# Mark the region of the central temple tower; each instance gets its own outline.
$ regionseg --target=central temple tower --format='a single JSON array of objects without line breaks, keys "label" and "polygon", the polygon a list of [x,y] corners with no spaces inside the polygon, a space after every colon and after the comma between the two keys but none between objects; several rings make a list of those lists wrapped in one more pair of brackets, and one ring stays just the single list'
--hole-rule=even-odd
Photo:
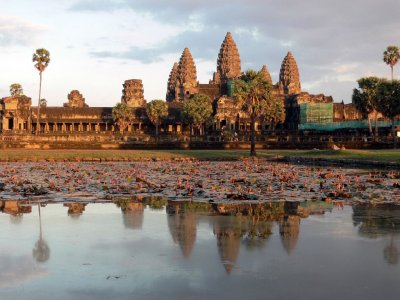
[{"label": "central temple tower", "polygon": [[217,62],[217,71],[214,75],[214,82],[218,84],[219,83],[225,83],[229,80],[234,79],[240,76],[241,72],[241,62],[239,52],[236,44],[230,32],[228,32],[225,37],[220,49]]}]

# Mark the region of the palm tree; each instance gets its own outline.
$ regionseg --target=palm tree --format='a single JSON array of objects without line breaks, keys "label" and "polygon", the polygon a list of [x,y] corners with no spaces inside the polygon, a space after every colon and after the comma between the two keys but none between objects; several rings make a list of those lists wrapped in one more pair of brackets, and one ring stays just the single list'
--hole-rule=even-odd
[{"label": "palm tree", "polygon": [[250,119],[251,143],[251,147],[250,156],[256,156],[255,143],[255,123],[256,119],[261,117],[266,114],[269,114],[270,104],[272,97],[271,93],[272,87],[270,83],[261,72],[257,72],[253,70],[247,70],[240,78],[234,82],[234,97],[241,110],[245,112],[249,115]]},{"label": "palm tree", "polygon": [[396,46],[388,46],[386,51],[384,51],[383,56],[383,60],[386,64],[390,66],[391,70],[391,78],[393,81],[393,69],[394,67],[397,63],[400,57],[399,48]]},{"label": "palm tree", "polygon": [[42,108],[46,108],[47,106],[47,100],[45,99],[40,99],[40,107]]},{"label": "palm tree", "polygon": [[33,54],[33,58],[32,60],[35,64],[34,63],[35,68],[39,71],[40,80],[39,91],[38,103],[37,112],[37,121],[36,134],[39,134],[40,126],[40,104],[41,96],[42,76],[42,72],[46,69],[50,62],[50,55],[49,51],[43,48],[42,48],[35,50],[37,51]]}]

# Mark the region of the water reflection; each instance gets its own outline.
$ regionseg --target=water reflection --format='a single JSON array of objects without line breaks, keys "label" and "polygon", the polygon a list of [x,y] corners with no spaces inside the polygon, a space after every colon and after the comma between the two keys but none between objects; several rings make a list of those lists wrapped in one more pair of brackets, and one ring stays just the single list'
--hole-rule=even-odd
[{"label": "water reflection", "polygon": [[238,257],[240,249],[241,239],[244,235],[246,231],[245,229],[245,225],[242,219],[234,216],[230,216],[226,217],[222,216],[216,216],[213,220],[213,231],[216,237],[218,250],[220,257],[222,263],[227,273],[231,273]]},{"label": "water reflection", "polygon": [[[274,233],[274,225],[276,225],[282,247],[288,255],[292,255],[296,250],[302,235],[301,230],[302,219],[307,219],[310,215],[321,214],[332,210],[333,204],[317,201],[300,202],[290,201],[259,203],[236,203],[232,202],[223,204],[167,201],[164,197],[128,198],[119,200],[114,203],[121,211],[122,220],[125,228],[130,229],[143,230],[146,207],[152,210],[165,210],[168,229],[172,239],[179,247],[182,256],[186,259],[190,259],[196,246],[196,242],[200,220],[204,218],[208,220],[217,246],[219,259],[227,274],[232,273],[242,251],[261,250],[268,246],[268,241]],[[359,236],[370,239],[384,238],[388,240],[385,246],[381,248],[384,261],[388,264],[394,265],[398,264],[400,254],[398,242],[398,237],[400,233],[400,206],[392,204],[354,204],[352,208],[352,222],[356,229]],[[0,205],[0,211],[9,215],[13,224],[21,224],[23,214],[32,213],[32,203],[24,201],[1,200]],[[31,253],[37,262],[46,262],[50,257],[50,248],[44,237],[42,225],[42,206],[38,205],[39,229],[39,237]],[[76,219],[84,213],[88,203],[80,202],[64,203],[63,206],[68,208],[68,216]]]},{"label": "water reflection", "polygon": [[397,245],[396,238],[400,233],[400,206],[392,203],[372,204],[361,203],[353,205],[353,215],[352,217],[354,226],[358,228],[359,235],[365,237],[373,239],[381,237],[388,237],[388,245],[383,250],[383,256],[385,261],[389,264],[394,265],[398,263],[399,259],[399,251]]},{"label": "water reflection", "polygon": [[40,263],[46,262],[50,257],[50,249],[47,243],[43,238],[42,222],[41,217],[41,206],[38,202],[37,207],[38,205],[39,225],[39,238],[37,242],[36,242],[32,251],[32,254],[35,260]]},{"label": "water reflection", "polygon": [[298,238],[299,240],[300,224],[300,217],[296,215],[283,215],[279,221],[279,232],[281,237],[282,245],[289,255],[293,252],[297,244]]},{"label": "water reflection", "polygon": [[22,222],[23,218],[23,214],[31,213],[32,209],[32,206],[28,205],[23,205],[23,203],[19,201],[9,200],[2,200],[4,201],[0,201],[0,211],[2,212],[10,215],[10,222],[13,224],[19,224]]},{"label": "water reflection", "polygon": [[248,225],[248,229],[246,233],[243,237],[242,242],[248,250],[261,249],[265,247],[267,241],[272,234],[273,225],[273,221],[265,221],[261,222],[257,219],[250,218]]},{"label": "water reflection", "polygon": [[174,242],[179,244],[182,254],[185,258],[189,258],[191,254],[196,240],[197,222],[196,212],[192,210],[188,209],[186,203],[178,202],[169,202],[166,208],[167,216],[167,222],[170,233]]},{"label": "water reflection", "polygon": [[72,217],[73,218],[78,218],[82,215],[85,210],[87,203],[66,203],[65,202],[64,207],[68,207],[68,213],[67,211],[68,216]]},{"label": "water reflection", "polygon": [[[272,299],[294,299],[302,293],[300,298],[323,299],[396,299],[400,290],[398,279],[400,275],[399,256],[400,209],[395,207],[359,205],[338,210],[331,204],[320,201],[296,202],[252,203],[231,202],[223,204],[167,201],[159,198],[133,198],[113,204],[75,203],[58,204],[48,203],[46,207],[26,202],[16,203],[1,201],[0,225],[3,229],[0,233],[0,299],[46,299],[40,296],[57,287],[57,299],[158,299],[161,294],[163,299],[242,299],[246,297],[253,299],[264,299],[267,292]],[[9,215],[23,212],[34,212],[23,216],[23,222],[16,226],[9,223]],[[78,214],[82,217],[71,219],[66,213],[68,208],[69,215]],[[341,288],[331,290],[332,282]],[[132,234],[132,227],[138,229]]]},{"label": "water reflection", "polygon": [[399,259],[399,251],[395,243],[395,241],[392,233],[390,237],[390,241],[389,245],[384,248],[384,258],[387,263],[392,265],[396,265],[398,263]]}]

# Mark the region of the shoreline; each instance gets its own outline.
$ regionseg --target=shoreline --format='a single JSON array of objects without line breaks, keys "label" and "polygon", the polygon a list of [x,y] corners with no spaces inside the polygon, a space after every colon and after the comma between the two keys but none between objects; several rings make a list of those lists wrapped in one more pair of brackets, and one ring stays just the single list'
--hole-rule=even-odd
[{"label": "shoreline", "polygon": [[227,162],[248,160],[252,160],[260,162],[269,162],[295,164],[325,167],[344,167],[362,169],[400,169],[400,150],[326,150],[260,150],[257,157],[250,157],[247,151],[221,150],[173,150],[169,151],[165,150],[32,150],[11,149],[0,151],[0,163],[13,162],[125,162],[141,162],[160,161],[171,162],[208,161]]}]

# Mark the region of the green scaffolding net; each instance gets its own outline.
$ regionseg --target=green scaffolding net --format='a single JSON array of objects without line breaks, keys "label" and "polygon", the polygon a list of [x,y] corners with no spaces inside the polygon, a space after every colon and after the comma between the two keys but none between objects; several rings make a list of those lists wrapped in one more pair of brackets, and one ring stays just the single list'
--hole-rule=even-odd
[{"label": "green scaffolding net", "polygon": [[315,123],[333,123],[333,103],[305,103],[300,105],[300,124]]},{"label": "green scaffolding net", "polygon": [[[305,130],[328,131],[332,131],[342,129],[368,129],[369,125],[367,120],[355,120],[351,121],[334,122],[328,123],[313,123],[299,124],[299,130]],[[393,124],[389,121],[378,121],[378,128],[388,128]],[[400,125],[400,121],[395,121],[395,126]],[[371,126],[375,127],[374,121]]]},{"label": "green scaffolding net", "polygon": [[227,85],[227,94],[229,97],[233,97],[235,84],[234,80],[228,80]]}]

